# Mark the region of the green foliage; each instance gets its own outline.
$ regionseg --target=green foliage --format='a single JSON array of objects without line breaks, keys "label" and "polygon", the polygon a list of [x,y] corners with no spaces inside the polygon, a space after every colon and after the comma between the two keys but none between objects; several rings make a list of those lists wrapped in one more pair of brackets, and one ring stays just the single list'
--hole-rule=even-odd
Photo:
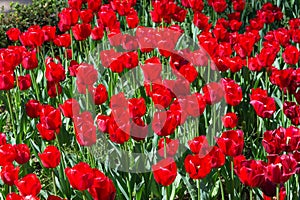
[{"label": "green foliage", "polygon": [[0,47],[5,47],[10,44],[6,36],[6,32],[9,28],[16,27],[23,31],[32,25],[41,25],[39,26],[48,25],[56,25],[58,21],[58,14],[62,8],[66,6],[66,2],[63,0],[32,0],[32,4],[27,5],[16,3],[11,3],[11,11],[5,13],[2,9],[2,13],[0,13]]}]

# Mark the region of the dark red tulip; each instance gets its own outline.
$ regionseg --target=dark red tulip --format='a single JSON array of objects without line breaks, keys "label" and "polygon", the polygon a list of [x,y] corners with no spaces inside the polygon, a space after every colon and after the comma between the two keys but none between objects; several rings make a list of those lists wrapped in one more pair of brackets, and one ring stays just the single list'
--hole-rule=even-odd
[{"label": "dark red tulip", "polygon": [[19,165],[27,163],[30,159],[31,155],[29,147],[25,144],[16,144],[14,147],[16,152],[16,156],[15,160]]},{"label": "dark red tulip", "polygon": [[254,108],[257,115],[263,118],[270,118],[276,110],[276,106],[275,101],[272,97],[268,97],[267,92],[266,90],[262,90],[261,88],[256,88],[258,89],[252,89],[252,93],[250,96],[250,103]]},{"label": "dark red tulip", "polygon": [[54,146],[47,146],[43,153],[39,153],[39,157],[42,163],[45,168],[55,168],[59,165],[60,161],[60,157],[61,155],[59,150]]},{"label": "dark red tulip", "polygon": [[285,101],[283,107],[283,111],[287,118],[289,118],[291,120],[292,124],[297,125],[299,125],[300,123],[300,105],[298,105],[294,102],[289,102]]},{"label": "dark red tulip", "polygon": [[291,154],[284,154],[280,156],[276,155],[273,155],[268,157],[269,161],[268,165],[266,167],[266,175],[268,179],[272,182],[276,184],[285,183],[290,177],[296,173],[297,166],[298,164]]},{"label": "dark red tulip", "polygon": [[68,3],[69,7],[75,9],[79,9],[80,10],[82,8],[83,0],[68,0]]},{"label": "dark red tulip", "polygon": [[89,194],[90,193],[94,200],[103,200],[101,199],[110,200],[114,200],[116,195],[116,189],[112,181],[107,177],[100,171],[98,169],[94,169],[94,180],[92,185],[88,190]]},{"label": "dark red tulip", "polygon": [[67,167],[65,170],[65,173],[72,187],[77,190],[82,191],[86,190],[92,186],[94,181],[94,174],[93,170],[87,163],[81,162],[72,167],[72,168]]},{"label": "dark red tulip", "polygon": [[166,144],[166,153],[167,157],[171,157],[175,156],[179,146],[179,140],[177,139],[171,139],[167,137],[163,138],[161,138],[158,142],[158,153],[161,157],[165,157],[165,142]]},{"label": "dark red tulip", "polygon": [[29,100],[25,105],[26,114],[31,118],[35,118],[39,117],[39,116],[42,106],[39,101],[35,100]]},{"label": "dark red tulip", "polygon": [[15,182],[15,184],[19,191],[22,196],[28,196],[32,195],[33,196],[37,196],[40,192],[41,188],[41,184],[39,179],[38,179],[37,175],[33,174],[28,174],[21,179]]},{"label": "dark red tulip", "polygon": [[0,175],[1,173],[1,178],[4,183],[11,186],[15,184],[14,183],[17,179],[18,181],[19,172],[20,168],[19,167],[15,167],[12,163],[6,163],[8,164],[4,165],[2,169]]},{"label": "dark red tulip", "polygon": [[59,107],[64,116],[68,118],[73,118],[73,116],[75,116],[79,114],[80,110],[80,106],[77,100],[72,98],[68,99],[64,102],[65,103],[59,105]]},{"label": "dark red tulip", "polygon": [[211,159],[210,155],[206,155],[205,157],[200,158],[199,155],[189,155],[185,158],[184,165],[186,171],[192,179],[202,179],[204,178],[210,173],[211,169]]},{"label": "dark red tulip", "polygon": [[90,9],[94,11],[92,12],[98,12],[102,4],[102,1],[94,0],[87,0],[89,10]]},{"label": "dark red tulip", "polygon": [[177,167],[175,162],[173,158],[167,158],[160,161],[154,165],[152,167],[153,175],[156,182],[164,186],[166,186],[171,185],[174,181],[177,175]]},{"label": "dark red tulip", "polygon": [[47,199],[48,200],[67,200],[65,199],[64,199],[58,196],[50,195],[49,195]]},{"label": "dark red tulip", "polygon": [[241,154],[242,154],[243,149],[244,145],[244,134],[242,130],[230,130],[222,133],[221,137],[217,139],[217,143],[218,145],[222,150],[225,155],[230,156],[237,156]]},{"label": "dark red tulip", "polygon": [[7,91],[13,88],[14,88],[14,80],[15,82],[14,72],[12,71],[2,71],[4,72],[0,72],[0,91],[3,90]]},{"label": "dark red tulip", "polygon": [[70,76],[75,77],[76,77],[77,69],[79,66],[78,62],[74,60],[71,60],[70,65],[68,68],[68,70],[70,74]]},{"label": "dark red tulip", "polygon": [[31,76],[28,74],[24,76],[19,76],[18,79],[18,86],[21,91],[26,90],[30,88],[32,83],[31,82]]},{"label": "dark red tulip", "polygon": [[112,119],[109,124],[109,130],[108,128],[109,136],[111,141],[116,143],[119,144],[123,144],[129,140],[130,139],[131,127],[129,121],[125,120],[126,121],[121,121],[117,123],[114,119]]},{"label": "dark red tulip", "polygon": [[90,36],[92,30],[91,29],[91,25],[89,24],[76,24],[76,25],[72,27],[73,35],[74,33],[74,38],[79,41],[85,40],[86,38]]},{"label": "dark red tulip", "polygon": [[239,178],[241,182],[245,185],[253,188],[256,187],[260,187],[264,181],[265,179],[265,163],[261,162],[263,161],[249,160],[245,160],[241,162],[239,166],[235,166],[235,172]]},{"label": "dark red tulip", "polygon": [[234,128],[236,127],[238,122],[238,118],[236,114],[234,113],[228,112],[230,113],[225,113],[227,114],[223,116],[222,119],[223,126],[226,128]]},{"label": "dark red tulip", "polygon": [[6,30],[6,34],[11,41],[18,41],[19,39],[19,35],[20,37],[21,31],[17,28],[10,28],[7,32]]}]

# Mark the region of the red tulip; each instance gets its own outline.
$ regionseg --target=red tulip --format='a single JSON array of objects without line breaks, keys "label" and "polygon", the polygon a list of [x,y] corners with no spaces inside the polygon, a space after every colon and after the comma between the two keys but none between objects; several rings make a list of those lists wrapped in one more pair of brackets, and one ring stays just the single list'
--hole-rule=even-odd
[{"label": "red tulip", "polygon": [[61,125],[62,125],[61,116],[60,110],[49,105],[43,105],[40,114],[40,123],[44,124],[46,129],[50,130],[54,130],[58,132],[60,132],[56,130],[59,130]]},{"label": "red tulip", "polygon": [[55,168],[59,165],[60,161],[60,157],[61,155],[59,150],[54,146],[47,146],[43,153],[39,153],[39,157],[42,163],[45,168]]},{"label": "red tulip", "polygon": [[19,167],[15,167],[12,163],[7,163],[7,164],[3,166],[1,173],[1,178],[4,183],[11,186],[15,184],[14,183],[17,179],[18,181],[19,172],[20,168]]},{"label": "red tulip", "polygon": [[30,100],[25,104],[26,114],[31,118],[35,118],[39,117],[41,108],[42,106],[39,101],[35,100]]},{"label": "red tulip", "polygon": [[216,146],[214,146],[210,152],[209,153],[209,154],[211,158],[211,168],[218,168],[224,165],[225,163],[225,156],[222,151],[221,149]]},{"label": "red tulip", "polygon": [[270,156],[268,157],[269,161],[268,165],[266,167],[266,175],[268,179],[272,182],[276,184],[285,183],[291,176],[295,174],[297,167],[298,164],[291,154],[283,154],[285,155],[277,156],[279,155]]},{"label": "red tulip", "polygon": [[174,181],[177,175],[177,167],[175,161],[174,162],[173,158],[167,158],[160,161],[154,165],[153,164],[152,169],[155,181],[160,184],[164,186],[166,186],[171,185]]},{"label": "red tulip", "polygon": [[53,41],[55,39],[56,35],[56,27],[54,26],[46,26],[48,25],[44,26],[43,25],[42,30],[44,33],[44,37],[45,41]]},{"label": "red tulip", "polygon": [[65,32],[69,30],[71,27],[71,26],[75,25],[78,21],[79,15],[79,13],[77,9],[69,8],[64,8],[58,15],[60,20],[59,21],[58,26],[61,32]]},{"label": "red tulip", "polygon": [[6,200],[23,200],[25,199],[21,196],[15,193],[10,193],[6,195]]},{"label": "red tulip", "polygon": [[216,103],[220,101],[223,97],[224,96],[224,92],[220,83],[214,82],[212,82],[208,84],[203,86],[202,90],[204,94],[205,99],[207,104],[211,105]]},{"label": "red tulip", "polygon": [[92,29],[91,36],[93,40],[101,40],[103,38],[104,34],[104,28],[101,26],[96,26]]},{"label": "red tulip", "polygon": [[45,76],[47,80],[47,81],[51,82],[58,83],[64,80],[65,80],[66,76],[65,74],[65,70],[62,65],[63,64],[58,63],[57,65],[55,62],[48,62],[50,63],[46,63],[46,69]]},{"label": "red tulip", "polygon": [[233,80],[229,78],[222,78],[221,81],[222,87],[223,85],[223,89],[225,92],[225,99],[226,103],[232,106],[236,106],[239,105],[242,100],[243,95],[242,92],[242,88]]},{"label": "red tulip", "polygon": [[6,134],[0,132],[0,146],[5,145],[3,144],[7,144],[6,138]]},{"label": "red tulip", "polygon": [[103,84],[99,84],[96,88],[94,92],[94,99],[95,105],[100,105],[104,103],[106,100],[107,102],[108,96],[108,94],[106,88]]},{"label": "red tulip", "polygon": [[227,114],[222,117],[223,126],[226,128],[233,128],[237,126],[238,120],[237,115],[234,113],[232,113],[228,112],[230,113],[225,113]]},{"label": "red tulip", "polygon": [[241,154],[242,154],[243,149],[244,145],[244,135],[242,130],[230,130],[222,133],[221,137],[217,139],[217,143],[218,145],[222,150],[225,155],[230,156],[237,156]]},{"label": "red tulip", "polygon": [[103,200],[101,199],[110,200],[114,200],[116,195],[116,189],[112,181],[101,172],[97,169],[94,169],[94,180],[92,185],[88,190],[89,194],[90,193],[94,200]]},{"label": "red tulip", "polygon": [[93,11],[91,9],[87,9],[85,10],[81,10],[80,13],[80,17],[82,21],[82,23],[89,23],[93,20],[94,14],[93,16]]},{"label": "red tulip", "polygon": [[167,136],[173,134],[175,130],[180,123],[180,120],[177,113],[169,110],[165,112],[155,112],[154,115],[152,123],[152,128],[155,133],[160,136]]},{"label": "red tulip", "polygon": [[61,34],[63,35],[59,35],[53,40],[55,41],[53,41],[55,45],[59,47],[63,47],[67,48],[71,45],[71,41],[70,34]]},{"label": "red tulip", "polygon": [[8,37],[11,41],[18,41],[19,39],[19,35],[20,37],[21,31],[17,28],[10,28],[6,33]]},{"label": "red tulip", "polygon": [[73,118],[73,116],[77,116],[79,114],[80,110],[80,106],[77,100],[72,98],[68,99],[64,102],[65,103],[59,105],[59,107],[64,116],[68,118]]},{"label": "red tulip", "polygon": [[9,144],[5,144],[0,146],[0,158],[1,156],[0,162],[0,166],[3,166],[8,163],[12,163],[16,158],[16,151],[14,147],[12,146],[14,145]]},{"label": "red tulip", "polygon": [[22,65],[24,69],[29,70],[30,70],[34,69],[38,67],[38,62],[36,54],[36,52],[32,51],[30,52],[24,52],[23,55]]},{"label": "red tulip", "polygon": [[18,86],[21,91],[29,89],[31,86],[31,76],[28,74],[24,76],[19,76],[18,79]]},{"label": "red tulip", "polygon": [[75,133],[77,141],[81,146],[91,146],[95,144],[96,142],[96,127],[94,124],[94,120],[91,113],[87,111],[84,112],[73,117],[74,123]]},{"label": "red tulip", "polygon": [[175,156],[179,146],[179,140],[177,139],[171,139],[167,137],[165,138],[161,138],[158,142],[158,153],[161,157],[165,157],[165,141],[166,139],[166,153],[167,157],[171,157]]},{"label": "red tulip", "polygon": [[129,99],[128,103],[130,115],[131,118],[139,118],[145,115],[146,113],[146,103],[144,99],[144,98],[140,97],[142,98],[135,98]]},{"label": "red tulip", "polygon": [[72,27],[72,29],[75,39],[79,41],[85,40],[86,38],[90,36],[91,32],[91,25],[89,24],[76,24],[76,25]]},{"label": "red tulip", "polygon": [[81,162],[71,168],[67,167],[65,170],[66,175],[72,187],[77,190],[82,191],[86,190],[92,186],[94,181],[94,174],[93,170],[87,163]]},{"label": "red tulip", "polygon": [[235,172],[239,178],[242,183],[253,188],[256,187],[260,187],[264,181],[265,177],[265,165],[262,161],[250,160],[245,160],[240,163],[240,165],[236,166],[235,167]]},{"label": "red tulip", "polygon": [[276,110],[276,106],[275,101],[273,98],[267,96],[267,91],[259,88],[255,89],[252,89],[252,93],[250,96],[250,103],[254,108],[257,115],[263,118],[270,118]]},{"label": "red tulip", "polygon": [[204,178],[210,173],[211,169],[211,158],[209,155],[205,155],[207,156],[201,158],[197,155],[189,155],[185,158],[184,165],[185,169],[192,179],[202,179]]},{"label": "red tulip", "polygon": [[292,65],[294,65],[298,63],[299,59],[299,50],[294,46],[290,45],[286,47],[282,55],[283,59],[284,59],[285,63]]},{"label": "red tulip", "polygon": [[208,150],[209,146],[208,141],[205,135],[203,135],[201,136],[196,137],[193,139],[188,141],[188,144],[190,149],[193,154],[199,154],[200,156],[205,155],[209,152]]},{"label": "red tulip", "polygon": [[14,147],[16,151],[16,156],[15,160],[19,165],[27,163],[30,159],[31,156],[29,147],[25,144],[16,144]]},{"label": "red tulip", "polygon": [[35,174],[29,174],[27,175],[21,179],[15,182],[15,184],[19,191],[22,196],[30,196],[28,195],[37,196],[40,192],[41,188],[41,184],[39,179],[38,178]]},{"label": "red tulip", "polygon": [[126,21],[129,28],[135,28],[137,27],[139,23],[139,19],[138,16],[137,11],[132,8],[131,9],[129,13],[126,17]]},{"label": "red tulip", "polygon": [[90,9],[94,11],[92,12],[98,12],[102,4],[102,1],[94,0],[87,0],[89,10]]},{"label": "red tulip", "polygon": [[7,91],[13,88],[14,88],[14,83],[15,79],[14,74],[12,71],[2,71],[4,72],[0,72],[0,91],[3,90]]},{"label": "red tulip", "polygon": [[99,115],[98,114],[96,121],[98,128],[102,133],[108,133],[108,129],[110,120],[110,117],[109,116]]}]

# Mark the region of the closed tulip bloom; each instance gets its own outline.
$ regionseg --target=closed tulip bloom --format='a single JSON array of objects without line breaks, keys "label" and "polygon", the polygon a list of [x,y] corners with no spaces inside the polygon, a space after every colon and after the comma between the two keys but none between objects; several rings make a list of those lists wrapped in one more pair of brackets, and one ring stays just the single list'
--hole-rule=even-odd
[{"label": "closed tulip bloom", "polygon": [[41,187],[41,183],[37,176],[34,174],[29,174],[27,175],[21,179],[15,182],[15,184],[19,191],[22,196],[30,196],[28,195],[36,196],[40,193]]},{"label": "closed tulip bloom", "polygon": [[243,149],[244,145],[244,134],[242,130],[230,130],[222,133],[221,137],[217,139],[217,143],[218,145],[222,150],[225,155],[230,156],[237,156],[241,154],[242,154]]},{"label": "closed tulip bloom", "polygon": [[77,190],[82,191],[86,190],[92,186],[94,182],[94,174],[93,170],[87,163],[81,162],[71,168],[67,167],[65,170],[66,175],[72,187]]},{"label": "closed tulip bloom", "polygon": [[173,158],[167,158],[160,161],[154,165],[153,164],[152,169],[155,181],[160,184],[164,186],[166,186],[171,185],[174,181],[177,175],[177,167],[175,161],[174,162]]},{"label": "closed tulip bloom", "polygon": [[60,161],[60,157],[61,155],[59,150],[54,146],[47,146],[43,153],[39,153],[39,156],[44,167],[47,168],[55,168],[59,165]]},{"label": "closed tulip bloom", "polygon": [[18,181],[19,172],[20,168],[19,167],[15,167],[12,163],[9,163],[4,166],[3,167],[0,174],[1,174],[1,178],[4,183],[11,186],[15,184],[14,183],[17,179]]},{"label": "closed tulip bloom", "polygon": [[15,160],[19,165],[27,163],[30,159],[31,156],[29,147],[25,144],[16,144],[14,147],[16,151],[16,156]]}]

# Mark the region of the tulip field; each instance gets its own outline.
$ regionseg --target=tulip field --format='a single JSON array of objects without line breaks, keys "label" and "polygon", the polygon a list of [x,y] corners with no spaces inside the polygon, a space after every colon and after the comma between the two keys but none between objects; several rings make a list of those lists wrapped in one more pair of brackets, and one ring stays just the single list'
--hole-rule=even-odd
[{"label": "tulip field", "polygon": [[299,0],[126,0],[61,0],[65,7],[57,13],[59,21],[56,25],[45,25],[33,24],[24,31],[16,27],[5,30],[10,45],[0,50],[0,199],[15,200],[81,200],[188,200],[237,200],[244,199],[289,200],[300,199],[300,73],[299,65],[300,47],[300,4]]}]

